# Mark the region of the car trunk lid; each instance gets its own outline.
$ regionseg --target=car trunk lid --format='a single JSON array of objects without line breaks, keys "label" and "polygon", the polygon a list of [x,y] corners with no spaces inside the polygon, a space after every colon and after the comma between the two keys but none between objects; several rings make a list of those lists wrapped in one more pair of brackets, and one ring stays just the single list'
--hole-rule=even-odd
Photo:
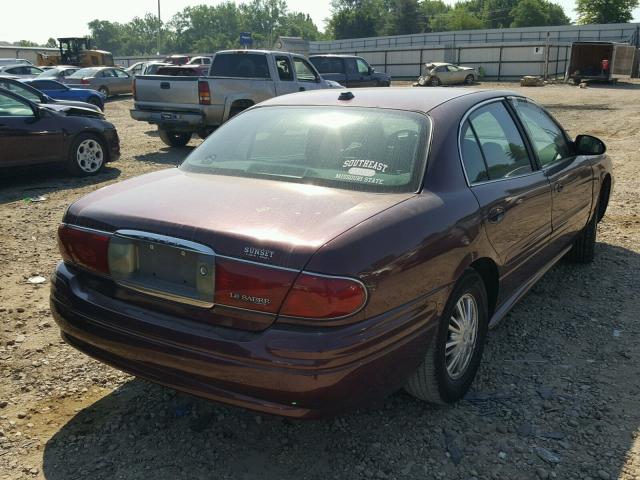
[{"label": "car trunk lid", "polygon": [[[266,328],[275,318],[290,284],[320,247],[352,227],[413,195],[359,192],[270,180],[191,173],[170,169],[129,180],[94,192],[72,205],[65,217],[65,223],[118,234],[123,240],[119,259],[125,263],[136,255],[143,270],[134,272],[126,265],[113,276],[121,285],[153,296],[155,292],[166,300],[181,301],[171,297],[179,290],[188,305],[221,310],[222,304],[257,312],[255,328]],[[222,274],[225,278],[247,276],[261,283],[254,289],[277,288],[278,294],[265,305],[265,295],[247,295],[239,297],[233,288],[225,292],[236,300],[224,302],[217,296],[222,287]],[[225,311],[226,317],[212,315],[210,321],[234,327],[247,324],[247,314],[243,313],[239,323],[228,320],[235,315]],[[207,283],[213,272],[221,278],[215,280],[215,298]],[[265,278],[278,286],[265,287]],[[317,272],[329,274],[338,272]]]}]

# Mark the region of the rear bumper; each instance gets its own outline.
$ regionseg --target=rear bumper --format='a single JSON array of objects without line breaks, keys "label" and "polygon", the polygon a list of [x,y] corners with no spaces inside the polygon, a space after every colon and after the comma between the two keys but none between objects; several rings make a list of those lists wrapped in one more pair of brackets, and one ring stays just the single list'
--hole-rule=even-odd
[{"label": "rear bumper", "polygon": [[133,109],[129,111],[131,116],[134,120],[142,121],[159,126],[168,130],[178,130],[194,131],[206,127],[205,117],[202,113],[166,111],[167,112]]},{"label": "rear bumper", "polygon": [[220,327],[143,309],[88,289],[80,274],[60,263],[52,277],[51,310],[65,340],[79,350],[97,359],[136,376],[208,399],[267,413],[298,418],[310,418],[330,415],[391,393],[401,387],[423,359],[426,345],[435,325],[436,305],[425,298],[371,319],[350,326],[316,329],[275,325],[261,332],[250,332]]}]

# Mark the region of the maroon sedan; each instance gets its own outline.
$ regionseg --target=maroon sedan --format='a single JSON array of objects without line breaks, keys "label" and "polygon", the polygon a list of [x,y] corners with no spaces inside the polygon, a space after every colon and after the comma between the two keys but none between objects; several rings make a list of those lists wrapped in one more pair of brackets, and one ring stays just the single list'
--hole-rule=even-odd
[{"label": "maroon sedan", "polygon": [[311,417],[333,413],[404,387],[419,398],[438,403],[454,402],[465,395],[477,371],[488,327],[494,326],[549,268],[567,253],[576,262],[592,261],[597,223],[604,215],[612,185],[611,165],[601,140],[581,134],[573,142],[546,110],[514,92],[446,89],[364,89],[356,93],[327,90],[277,97],[245,111],[217,130],[176,169],[163,170],[101,189],[71,204],[58,231],[63,260],[53,274],[51,308],[67,342],[87,354],[134,375],[207,398],[260,411],[294,417]]}]

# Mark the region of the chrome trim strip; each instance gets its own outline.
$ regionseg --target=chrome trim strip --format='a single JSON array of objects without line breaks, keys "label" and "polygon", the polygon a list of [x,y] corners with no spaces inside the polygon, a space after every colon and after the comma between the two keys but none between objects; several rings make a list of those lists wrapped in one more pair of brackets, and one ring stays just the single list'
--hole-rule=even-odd
[{"label": "chrome trim strip", "polygon": [[202,244],[182,239],[175,237],[145,232],[137,230],[117,230],[113,235],[118,237],[136,240],[140,240],[172,247],[176,247],[196,253],[215,256],[214,250],[207,246]]},{"label": "chrome trim strip", "polygon": [[471,114],[476,110],[488,104],[505,101],[511,98],[526,98],[524,97],[519,97],[512,95],[509,97],[498,97],[483,101],[475,105],[467,111],[460,121],[458,128],[458,155],[467,186],[470,187],[484,184],[510,180],[517,178],[525,177],[539,172],[539,170],[533,170],[530,172],[524,174],[511,177],[506,177],[478,182],[471,183],[468,178],[463,159],[462,152],[461,140],[462,126]]},{"label": "chrome trim strip", "polygon": [[116,284],[129,289],[142,293],[168,300],[193,306],[208,308],[212,308],[215,304],[212,302],[208,302],[188,297],[173,294],[163,291],[143,287],[137,284],[123,281],[115,281]]},{"label": "chrome trim strip", "polygon": [[235,257],[228,256],[220,254],[216,254],[216,258],[222,258],[224,259],[246,263],[262,267],[270,268],[280,270],[293,272],[300,273],[302,269],[297,269],[285,267],[278,266],[254,261]]}]

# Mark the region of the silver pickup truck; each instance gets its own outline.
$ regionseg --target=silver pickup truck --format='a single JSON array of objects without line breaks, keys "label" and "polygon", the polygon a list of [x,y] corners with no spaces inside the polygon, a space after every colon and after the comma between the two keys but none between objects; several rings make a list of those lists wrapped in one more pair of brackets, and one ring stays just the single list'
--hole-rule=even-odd
[{"label": "silver pickup truck", "polygon": [[203,138],[234,115],[251,106],[272,97],[307,90],[331,88],[343,88],[338,83],[324,80],[309,61],[300,55],[285,52],[250,50],[219,51],[213,58],[208,77],[150,75],[136,77],[134,81],[134,107],[130,112],[131,118],[157,125],[160,137],[168,146],[185,146],[195,132]]}]

